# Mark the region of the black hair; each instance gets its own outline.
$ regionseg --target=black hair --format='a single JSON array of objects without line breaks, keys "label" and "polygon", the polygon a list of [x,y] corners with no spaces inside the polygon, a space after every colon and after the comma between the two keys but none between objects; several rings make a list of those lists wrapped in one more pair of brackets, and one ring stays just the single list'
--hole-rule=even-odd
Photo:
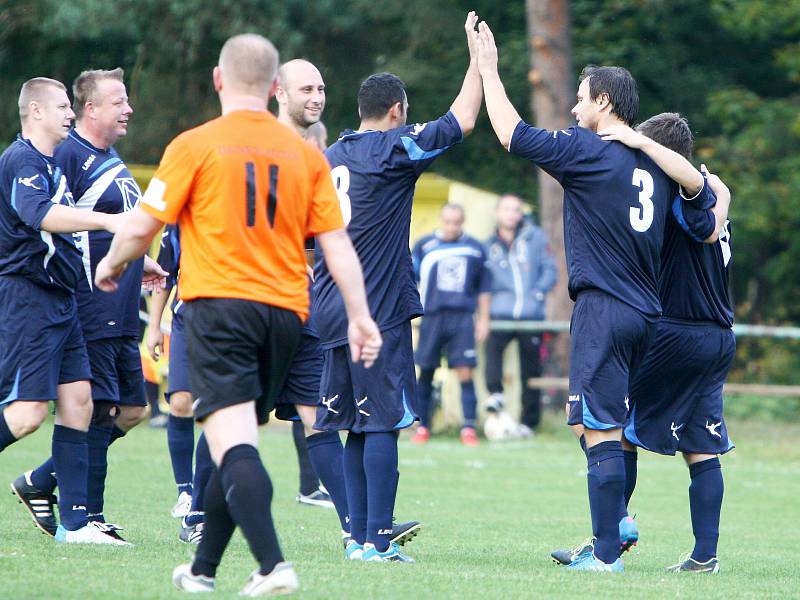
[{"label": "black hair", "polygon": [[607,96],[612,107],[611,113],[616,115],[627,125],[632,126],[636,119],[639,107],[639,99],[637,85],[630,72],[626,68],[615,66],[603,66],[587,65],[582,71],[579,78],[579,83],[589,77],[589,90],[591,100],[595,100],[603,94]]},{"label": "black hair", "polygon": [[378,119],[383,117],[393,105],[399,102],[401,107],[406,96],[404,82],[395,75],[388,73],[380,73],[372,75],[362,82],[358,94],[358,106],[361,119]]},{"label": "black hair", "polygon": [[680,154],[686,158],[691,159],[694,140],[687,119],[678,113],[667,112],[654,115],[636,127],[637,131],[658,143]]}]

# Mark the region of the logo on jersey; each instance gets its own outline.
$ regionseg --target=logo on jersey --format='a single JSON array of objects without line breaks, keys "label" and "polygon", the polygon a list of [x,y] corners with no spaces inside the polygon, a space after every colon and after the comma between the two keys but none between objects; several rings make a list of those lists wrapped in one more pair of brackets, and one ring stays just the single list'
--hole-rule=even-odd
[{"label": "logo on jersey", "polygon": [[710,423],[707,419],[705,427],[711,435],[721,439],[721,434],[717,430],[721,427],[722,421],[715,423]]},{"label": "logo on jersey", "polygon": [[630,410],[630,402],[629,397],[627,394],[624,399],[625,406],[628,411]]},{"label": "logo on jersey", "polygon": [[338,394],[329,399],[323,396],[321,403],[326,407],[329,412],[333,412],[335,414],[339,414],[339,412],[333,408],[332,409],[332,404],[339,398]]},{"label": "logo on jersey", "polygon": [[42,190],[42,188],[38,186],[33,183],[39,176],[39,174],[34,175],[34,176],[26,178],[21,178],[23,177],[18,178],[18,183],[37,190]]},{"label": "logo on jersey", "polygon": [[427,125],[427,123],[421,123],[423,124],[416,123],[418,124],[415,124],[411,134],[415,136],[419,136],[425,128]]},{"label": "logo on jersey", "polygon": [[368,417],[371,416],[370,413],[367,412],[360,407],[368,400],[367,396],[365,396],[362,400],[358,401],[356,401],[356,404],[359,409],[359,413],[360,413]]},{"label": "logo on jersey", "polygon": [[133,209],[138,203],[142,196],[140,188],[132,177],[116,178],[115,182],[120,191],[123,200],[124,212],[127,212]]},{"label": "logo on jersey", "polygon": [[96,154],[91,154],[86,160],[83,165],[82,168],[83,171],[87,171],[91,165],[92,165],[96,158]]},{"label": "logo on jersey", "polygon": [[466,281],[467,269],[467,261],[466,257],[460,256],[449,256],[441,259],[438,264],[437,273],[437,287],[440,291],[460,293],[464,291]]},{"label": "logo on jersey", "polygon": [[680,441],[680,439],[677,434],[677,432],[681,430],[684,426],[686,424],[680,424],[677,427],[673,421],[671,424],[672,435],[676,440]]}]

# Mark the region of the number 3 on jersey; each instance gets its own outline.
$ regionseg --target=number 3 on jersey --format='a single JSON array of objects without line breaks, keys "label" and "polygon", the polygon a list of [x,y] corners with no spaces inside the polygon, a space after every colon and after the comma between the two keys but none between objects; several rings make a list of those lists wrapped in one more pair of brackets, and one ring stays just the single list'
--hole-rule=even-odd
[{"label": "number 3 on jersey", "polygon": [[331,170],[331,176],[339,199],[342,216],[346,227],[351,219],[351,201],[348,194],[350,185],[350,173],[348,168],[344,165],[340,165]]},{"label": "number 3 on jersey", "polygon": [[654,216],[654,206],[652,200],[652,196],[654,192],[654,183],[651,175],[648,171],[637,168],[633,170],[632,185],[640,189],[638,198],[641,207],[630,207],[630,223],[634,230],[638,232],[644,232],[648,230],[652,224]]}]

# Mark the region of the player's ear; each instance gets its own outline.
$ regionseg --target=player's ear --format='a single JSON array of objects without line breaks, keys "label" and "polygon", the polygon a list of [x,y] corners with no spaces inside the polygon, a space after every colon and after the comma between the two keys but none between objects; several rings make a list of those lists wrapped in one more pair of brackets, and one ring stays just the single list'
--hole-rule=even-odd
[{"label": "player's ear", "polygon": [[212,72],[212,79],[215,91],[220,92],[223,86],[222,83],[222,75],[219,66],[215,66]]},{"label": "player's ear", "polygon": [[603,110],[611,105],[610,98],[607,93],[602,93],[595,99],[596,105],[597,103],[599,110]]},{"label": "player's ear", "polygon": [[271,98],[273,96],[277,96],[279,91],[284,94],[285,98],[285,93],[283,89],[279,85],[279,81],[277,77],[272,81],[268,94],[268,98]]}]

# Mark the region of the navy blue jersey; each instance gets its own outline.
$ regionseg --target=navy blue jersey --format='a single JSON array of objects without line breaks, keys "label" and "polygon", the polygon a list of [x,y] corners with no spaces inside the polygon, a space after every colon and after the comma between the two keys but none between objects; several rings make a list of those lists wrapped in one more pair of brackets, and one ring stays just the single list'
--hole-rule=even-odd
[{"label": "navy blue jersey", "polygon": [[717,200],[706,184],[703,191],[694,199],[688,201],[679,196],[674,199],[672,209],[675,218],[668,221],[662,253],[662,268],[659,279],[659,290],[664,316],[686,320],[714,322],[724,327],[731,327],[733,323],[733,310],[729,295],[729,267],[732,256],[730,220],[726,222],[715,244],[702,243],[714,230],[715,224],[714,217],[708,211]]},{"label": "navy blue jersey", "polygon": [[[167,224],[163,231],[157,261],[161,268],[168,272],[166,289],[171,289],[178,286],[180,263],[180,231],[177,224]],[[174,315],[182,316],[184,304],[179,297],[179,293],[177,290],[173,298],[171,309]]]},{"label": "navy blue jersey", "polygon": [[72,194],[67,184],[67,179],[51,158],[40,153],[29,141],[18,136],[0,157],[0,276],[14,275],[21,276],[45,288],[74,292],[81,269],[81,253],[72,234],[51,233],[41,230],[41,222],[54,204],[69,206],[73,204]]},{"label": "navy blue jersey", "polygon": [[[80,319],[86,341],[123,336],[138,336],[140,327],[138,314],[143,265],[143,259],[132,262],[119,280],[117,290],[109,293],[94,288],[94,276],[97,265],[109,250],[113,234],[102,230],[81,233],[76,235],[77,242],[83,253],[83,275],[79,278],[76,292]],[[129,211],[137,204],[141,196],[141,190],[113,147],[106,150],[97,148],[72,130],[66,140],[55,149],[55,161],[65,174],[73,191],[75,206],[81,210],[117,214]]]},{"label": "navy blue jersey", "polygon": [[476,310],[478,294],[491,292],[491,273],[486,265],[486,256],[482,243],[466,234],[455,240],[444,241],[434,233],[426,236],[417,241],[412,252],[412,261],[419,285],[421,299],[426,315],[445,310],[465,311],[471,313]]},{"label": "navy blue jersey", "polygon": [[[454,115],[449,112],[437,120],[425,123],[400,127],[385,131],[344,132],[336,143],[327,149],[325,154],[332,168],[332,176],[338,192],[347,229],[362,265],[370,311],[379,328],[384,331],[422,314],[422,308],[416,286],[409,246],[409,233],[413,196],[417,179],[436,157],[463,138],[462,130]],[[314,291],[312,310],[323,348],[330,348],[347,343],[347,319],[342,298],[328,270],[319,248],[316,255]]]},{"label": "navy blue jersey", "polygon": [[532,127],[521,121],[514,130],[508,150],[534,162],[557,180],[564,189],[564,232],[570,297],[574,300],[580,291],[593,288],[601,290],[628,304],[649,317],[657,317],[661,312],[657,286],[665,224],[677,187],[644,152],[631,149],[618,142],[603,141],[597,134],[585,128],[577,127],[554,132]]}]

